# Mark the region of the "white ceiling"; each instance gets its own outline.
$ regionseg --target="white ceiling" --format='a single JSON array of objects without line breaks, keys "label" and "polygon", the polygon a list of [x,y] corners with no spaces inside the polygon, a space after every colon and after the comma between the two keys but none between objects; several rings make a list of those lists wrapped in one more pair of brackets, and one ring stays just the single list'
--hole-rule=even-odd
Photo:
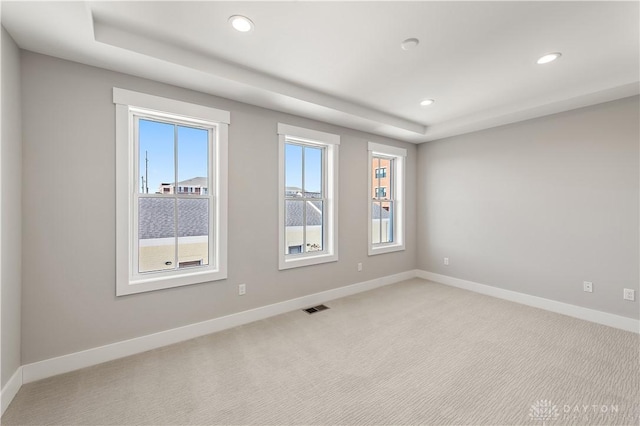
[{"label": "white ceiling", "polygon": [[[123,72],[348,127],[418,143],[638,94],[640,66],[639,2],[146,2],[2,2],[2,23],[21,48],[82,63]],[[252,33],[238,33],[228,24],[228,17],[237,14],[248,16],[256,24]],[[534,63],[542,54],[558,51],[564,55],[557,61],[544,65]],[[405,52],[399,44],[411,36],[421,40],[417,48]],[[437,100],[431,107],[419,107],[419,102],[427,97]]]}]

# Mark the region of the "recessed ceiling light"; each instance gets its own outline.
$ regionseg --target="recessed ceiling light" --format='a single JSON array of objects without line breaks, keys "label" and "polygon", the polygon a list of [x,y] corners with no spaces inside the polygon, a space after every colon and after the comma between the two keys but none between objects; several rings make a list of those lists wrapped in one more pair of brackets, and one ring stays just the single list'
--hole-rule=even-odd
[{"label": "recessed ceiling light", "polygon": [[401,44],[401,48],[406,51],[415,48],[419,44],[419,40],[416,38],[411,38],[404,40]]},{"label": "recessed ceiling light", "polygon": [[420,102],[421,107],[422,106],[427,106],[432,105],[435,101],[432,99],[426,99]]},{"label": "recessed ceiling light", "polygon": [[558,52],[554,52],[554,53],[545,54],[545,55],[541,57],[537,60],[537,64],[545,64],[553,61],[557,59],[562,56],[562,54]]},{"label": "recessed ceiling light", "polygon": [[244,16],[240,15],[234,15],[229,18],[229,21],[235,30],[242,32],[247,32],[251,31],[254,27],[253,22],[248,18]]}]

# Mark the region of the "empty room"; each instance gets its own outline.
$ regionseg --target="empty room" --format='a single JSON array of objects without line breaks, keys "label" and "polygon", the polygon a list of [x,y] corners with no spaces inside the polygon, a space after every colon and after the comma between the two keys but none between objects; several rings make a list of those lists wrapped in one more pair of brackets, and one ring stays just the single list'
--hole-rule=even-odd
[{"label": "empty room", "polygon": [[639,425],[640,419],[640,2],[470,1],[425,2],[0,1],[1,41],[0,252],[0,378],[1,424],[12,425]]}]

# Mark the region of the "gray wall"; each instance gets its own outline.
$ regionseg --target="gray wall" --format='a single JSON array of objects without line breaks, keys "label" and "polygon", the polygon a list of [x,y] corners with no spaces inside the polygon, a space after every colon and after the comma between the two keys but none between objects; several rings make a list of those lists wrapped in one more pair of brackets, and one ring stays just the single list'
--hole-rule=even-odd
[{"label": "gray wall", "polygon": [[21,109],[20,86],[20,51],[11,37],[2,26],[1,62],[2,68],[1,95],[2,103],[0,184],[1,222],[0,226],[1,242],[0,252],[1,332],[1,387],[5,385],[20,365],[21,313],[21,198]]},{"label": "gray wall", "polygon": [[[134,77],[22,51],[22,94],[24,122],[23,135],[23,215],[22,364],[29,363],[415,268],[416,264],[422,269],[631,317],[638,317],[638,303],[622,301],[622,287],[638,288],[638,201],[639,185],[638,142],[638,98],[631,98],[416,146]],[[114,86],[193,102],[231,111],[229,159],[229,280],[115,298],[115,218],[114,107],[111,99]],[[284,271],[277,270],[277,121],[340,134],[340,262]],[[369,140],[408,148],[407,179],[407,251],[367,257],[367,144]],[[594,281],[594,294],[582,293],[582,280]],[[247,283],[247,296],[237,297],[238,283]],[[443,267],[442,257],[450,256],[451,266]],[[358,274],[355,263],[364,262],[364,271]],[[3,292],[3,357],[5,343]],[[3,156],[3,198],[5,181]]]},{"label": "gray wall", "polygon": [[[200,321],[412,269],[416,261],[416,146],[231,101],[126,75],[61,60],[29,52],[22,52],[22,73],[24,133],[23,194],[24,200],[22,358],[24,364]],[[229,138],[229,280],[115,298],[115,108],[112,102],[113,86],[206,105],[230,111],[232,121]],[[341,134],[340,159],[339,262],[278,272],[278,208],[277,203],[278,167],[276,126],[280,122]],[[367,257],[367,144],[369,140],[403,147],[408,150],[407,171],[407,251]],[[237,296],[238,283],[247,283],[247,295]],[[356,262],[363,262],[365,271],[357,273]]]},{"label": "gray wall", "polygon": [[[420,145],[418,151],[418,268],[425,270],[638,319],[638,301],[632,302],[622,300],[623,287],[638,289],[639,275],[639,98],[634,97]],[[594,282],[593,294],[582,292],[584,280]],[[443,257],[450,257],[450,266],[443,266]]]}]

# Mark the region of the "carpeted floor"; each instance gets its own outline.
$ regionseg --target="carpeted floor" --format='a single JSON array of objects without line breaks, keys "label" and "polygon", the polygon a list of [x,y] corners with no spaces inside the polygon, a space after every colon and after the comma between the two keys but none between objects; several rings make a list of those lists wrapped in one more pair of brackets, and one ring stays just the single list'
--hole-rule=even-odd
[{"label": "carpeted floor", "polygon": [[552,425],[571,424],[638,424],[640,413],[640,336],[630,333],[438,284],[416,279],[326,303],[331,309],[311,315],[298,311],[112,362],[24,385],[2,418],[2,424],[155,424],[280,424],[491,424]]}]

